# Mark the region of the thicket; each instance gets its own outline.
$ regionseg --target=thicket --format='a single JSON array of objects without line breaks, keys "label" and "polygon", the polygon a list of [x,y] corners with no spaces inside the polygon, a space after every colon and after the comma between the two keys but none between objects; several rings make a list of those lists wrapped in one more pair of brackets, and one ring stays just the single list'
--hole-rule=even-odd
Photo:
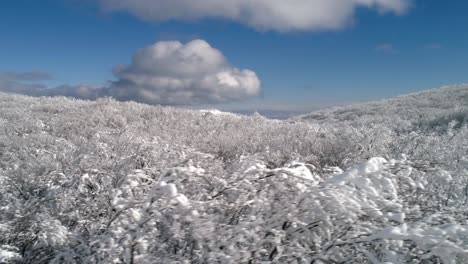
[{"label": "thicket", "polygon": [[0,263],[314,263],[468,263],[468,166],[467,87],[460,86],[411,95],[381,102],[323,111],[285,121],[270,120],[259,115],[251,117],[118,102],[111,99],[101,99],[91,102],[61,98],[38,98],[0,94]]}]

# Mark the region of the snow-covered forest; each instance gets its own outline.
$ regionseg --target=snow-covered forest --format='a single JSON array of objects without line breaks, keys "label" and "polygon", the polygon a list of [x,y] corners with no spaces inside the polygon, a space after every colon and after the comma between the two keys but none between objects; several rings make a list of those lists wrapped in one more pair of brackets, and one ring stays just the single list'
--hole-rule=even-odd
[{"label": "snow-covered forest", "polygon": [[388,100],[321,111],[283,121],[273,120],[257,115],[251,117],[213,111],[196,111],[103,99],[93,101],[0,94],[0,263],[305,263],[325,264],[334,263],[468,263],[468,86],[461,85],[403,96]]}]

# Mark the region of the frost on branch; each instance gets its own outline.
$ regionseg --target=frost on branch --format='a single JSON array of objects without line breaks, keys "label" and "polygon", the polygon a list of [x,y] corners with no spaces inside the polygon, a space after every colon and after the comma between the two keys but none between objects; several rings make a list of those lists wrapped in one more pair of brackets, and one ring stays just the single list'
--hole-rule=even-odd
[{"label": "frost on branch", "polygon": [[211,113],[129,103],[119,103],[107,98],[89,102],[59,98],[33,98],[0,94],[0,262],[15,263],[365,263],[468,263],[468,141],[466,87],[454,87],[358,106],[321,111],[299,119],[280,121],[257,116]]}]

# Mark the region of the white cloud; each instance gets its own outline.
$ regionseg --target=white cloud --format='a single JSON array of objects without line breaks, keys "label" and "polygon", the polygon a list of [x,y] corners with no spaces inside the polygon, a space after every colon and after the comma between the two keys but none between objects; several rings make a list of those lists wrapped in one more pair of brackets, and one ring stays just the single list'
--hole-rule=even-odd
[{"label": "white cloud", "polygon": [[48,73],[35,71],[36,72],[25,72],[21,73],[13,72],[0,72],[0,83],[9,82],[33,81],[41,81],[50,79],[51,77]]},{"label": "white cloud", "polygon": [[425,45],[426,50],[427,49],[434,50],[438,50],[443,48],[443,46],[439,43],[432,43]]},{"label": "white cloud", "polygon": [[394,54],[398,53],[398,51],[394,46],[393,44],[387,43],[383,43],[385,44],[381,44],[376,47],[375,46],[375,51],[386,54]]},{"label": "white cloud", "polygon": [[154,104],[164,104],[179,105],[211,103],[234,101],[256,96],[260,94],[260,82],[255,73],[249,70],[242,70],[232,67],[220,51],[212,47],[205,40],[194,40],[185,44],[175,41],[163,41],[142,49],[136,53],[131,64],[127,66],[121,66],[115,69],[114,73],[119,79],[108,88],[108,93],[115,98],[123,100],[132,100]]},{"label": "white cloud", "polygon": [[304,31],[335,30],[343,28],[352,23],[356,9],[361,8],[367,8],[374,9],[381,13],[393,13],[399,15],[404,14],[410,7],[412,0],[100,0],[104,9],[110,12],[125,11],[145,20],[159,22],[174,20],[183,20],[188,21],[206,18],[222,18],[241,23],[260,30],[291,31]]},{"label": "white cloud", "polygon": [[110,96],[122,101],[134,101],[151,104],[178,105],[194,105],[238,101],[259,95],[261,91],[260,82],[255,72],[248,70],[242,70],[231,66],[220,51],[212,47],[205,40],[194,40],[185,44],[175,41],[162,41],[137,51],[130,65],[116,67],[113,71],[118,80],[105,85],[64,85],[52,88],[47,87],[39,83],[29,83],[33,81],[40,81],[51,77],[45,73],[35,72],[18,73],[0,72],[0,91],[17,93],[35,96],[65,96],[91,100],[105,96]]}]

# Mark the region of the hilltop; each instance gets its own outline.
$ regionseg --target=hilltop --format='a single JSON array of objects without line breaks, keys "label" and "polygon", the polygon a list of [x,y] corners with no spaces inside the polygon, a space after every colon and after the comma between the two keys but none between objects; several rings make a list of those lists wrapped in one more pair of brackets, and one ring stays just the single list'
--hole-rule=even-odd
[{"label": "hilltop", "polygon": [[455,120],[459,122],[459,125],[468,122],[468,85],[455,86],[439,88],[416,93],[399,96],[394,98],[366,103],[347,106],[336,107],[294,117],[293,120],[301,120],[309,122],[322,124],[327,123],[337,123],[358,124],[363,122],[376,123],[385,122],[385,120],[391,120],[392,124],[387,125],[396,128],[410,124],[418,126],[446,126],[451,121]]}]

